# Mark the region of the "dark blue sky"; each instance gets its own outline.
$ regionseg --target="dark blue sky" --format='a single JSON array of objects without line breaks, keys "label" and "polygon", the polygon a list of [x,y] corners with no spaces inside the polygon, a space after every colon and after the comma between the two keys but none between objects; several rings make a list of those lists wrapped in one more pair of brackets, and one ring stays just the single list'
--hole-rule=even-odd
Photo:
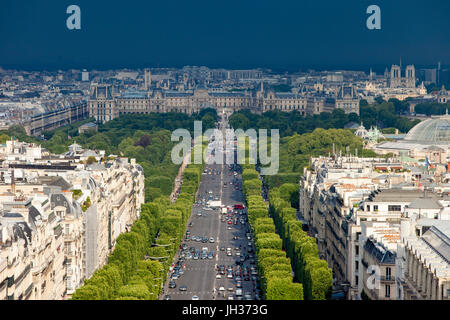
[{"label": "dark blue sky", "polygon": [[[77,68],[166,67],[176,67],[186,65],[239,68],[260,67],[294,70],[311,68],[367,68],[371,66],[382,68],[398,61],[401,55],[404,64],[433,65],[440,61],[444,64],[450,64],[450,0],[321,0],[174,0],[170,1],[136,0],[117,1],[95,0],[26,0],[0,0],[0,66],[33,69]],[[82,20],[82,31],[69,31],[66,27],[66,9],[71,3],[81,6]],[[371,3],[381,6],[382,30],[371,31],[366,29],[366,9]]]}]

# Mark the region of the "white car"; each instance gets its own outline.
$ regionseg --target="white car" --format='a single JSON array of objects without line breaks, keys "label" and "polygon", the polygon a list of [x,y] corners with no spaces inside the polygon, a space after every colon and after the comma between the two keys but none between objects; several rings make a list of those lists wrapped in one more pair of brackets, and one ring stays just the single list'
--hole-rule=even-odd
[{"label": "white car", "polygon": [[199,300],[199,297],[197,295],[193,295],[195,296],[192,296],[192,300]]},{"label": "white car", "polygon": [[225,291],[225,289],[222,285],[219,289],[219,291]]},{"label": "white car", "polygon": [[215,240],[212,236],[209,240],[210,243],[214,243],[215,241]]},{"label": "white car", "polygon": [[216,277],[216,279],[221,279],[221,274],[217,274]]}]

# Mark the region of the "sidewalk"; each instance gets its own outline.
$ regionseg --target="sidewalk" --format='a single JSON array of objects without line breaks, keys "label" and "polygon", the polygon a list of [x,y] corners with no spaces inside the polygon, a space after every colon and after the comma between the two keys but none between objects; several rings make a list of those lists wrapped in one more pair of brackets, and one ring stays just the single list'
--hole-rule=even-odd
[{"label": "sidewalk", "polygon": [[176,199],[174,199],[176,194],[177,194],[181,186],[181,180],[184,171],[187,166],[191,156],[191,155],[190,151],[185,157],[181,166],[180,166],[178,174],[176,178],[175,179],[175,184],[172,192],[170,196],[170,200],[172,203],[175,202]]}]

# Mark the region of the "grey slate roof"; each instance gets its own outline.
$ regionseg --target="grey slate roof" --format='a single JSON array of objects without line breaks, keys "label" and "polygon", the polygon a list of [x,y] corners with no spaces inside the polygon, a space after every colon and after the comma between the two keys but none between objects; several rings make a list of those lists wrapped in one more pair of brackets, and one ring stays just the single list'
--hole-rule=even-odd
[{"label": "grey slate roof", "polygon": [[65,179],[59,176],[41,176],[36,179],[40,182],[39,183],[50,186],[56,186],[61,187],[62,190],[69,190],[72,186],[72,185],[68,183]]},{"label": "grey slate roof", "polygon": [[442,206],[439,202],[434,199],[428,198],[417,198],[408,205],[408,208],[419,209],[440,209],[443,207]]},{"label": "grey slate roof", "polygon": [[385,249],[380,243],[375,244],[372,239],[368,239],[364,245],[364,249],[370,254],[381,264],[395,264],[396,253],[393,252]]}]

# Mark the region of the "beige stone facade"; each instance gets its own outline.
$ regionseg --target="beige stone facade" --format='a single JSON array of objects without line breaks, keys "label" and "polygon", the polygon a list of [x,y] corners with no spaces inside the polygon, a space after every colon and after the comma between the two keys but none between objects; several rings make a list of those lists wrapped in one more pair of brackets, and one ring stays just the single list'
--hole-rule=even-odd
[{"label": "beige stone facade", "polygon": [[331,112],[336,108],[342,109],[347,113],[355,112],[359,114],[359,99],[352,88],[350,96],[343,88],[341,95],[328,97],[309,95],[291,92],[287,93],[275,92],[271,90],[264,90],[262,83],[259,89],[251,91],[225,92],[209,91],[205,88],[200,88],[190,91],[171,91],[156,89],[152,91],[128,92],[121,94],[116,94],[111,85],[93,85],[88,106],[89,114],[99,122],[106,122],[116,118],[123,114],[147,114],[157,112],[178,112],[190,114],[196,113],[205,108],[223,109],[230,113],[244,109],[249,109],[253,112],[260,113],[272,110],[281,110],[287,112],[298,110],[303,116],[327,112]]}]

